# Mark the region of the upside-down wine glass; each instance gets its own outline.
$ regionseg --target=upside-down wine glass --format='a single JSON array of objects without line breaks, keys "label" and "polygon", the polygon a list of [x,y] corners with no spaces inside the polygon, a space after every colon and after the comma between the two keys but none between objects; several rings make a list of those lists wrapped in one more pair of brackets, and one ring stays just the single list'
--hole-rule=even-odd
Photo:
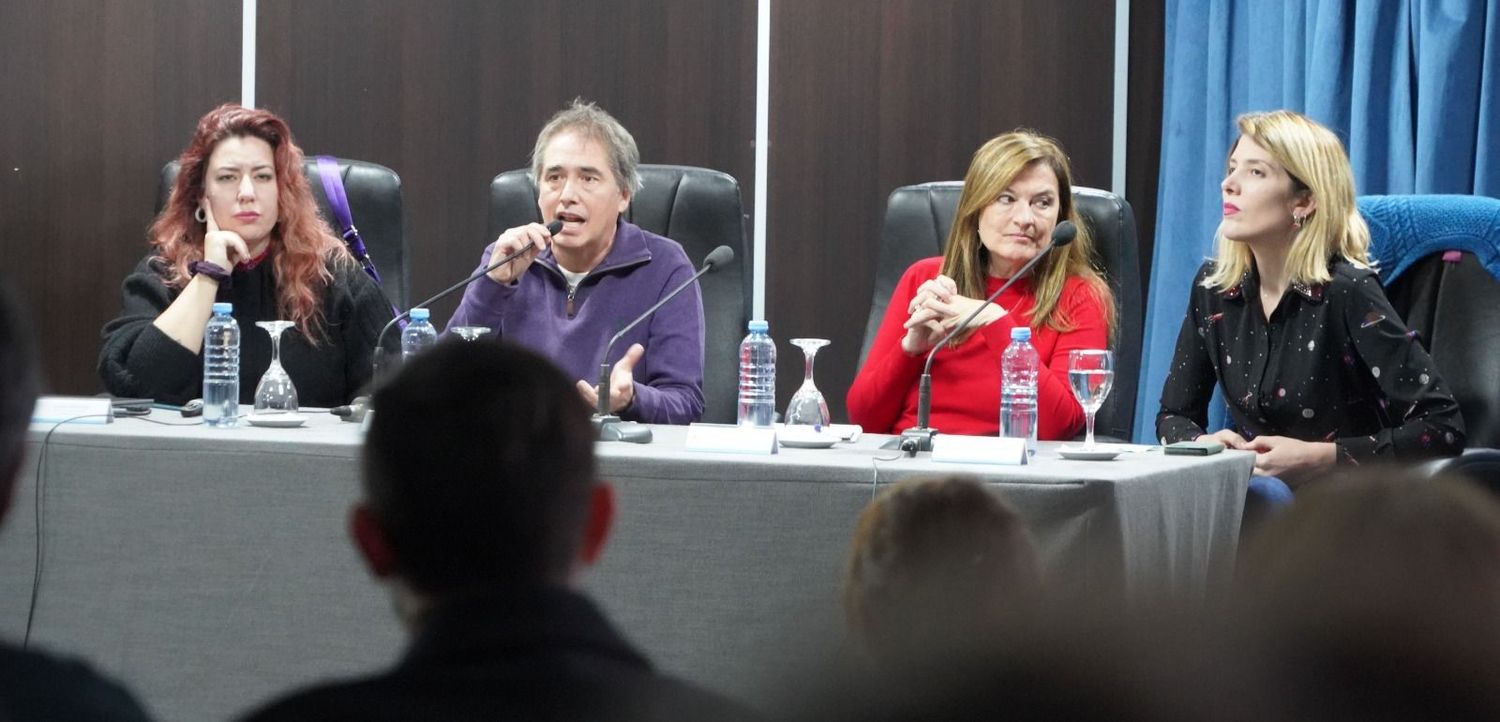
[{"label": "upside-down wine glass", "polygon": [[272,343],[272,355],[270,365],[258,383],[255,395],[254,413],[260,415],[289,414],[296,413],[299,408],[297,392],[293,383],[281,364],[279,358],[279,344],[283,332],[294,325],[291,321],[278,320],[256,322],[257,326],[265,330],[270,336]]},{"label": "upside-down wine glass", "polygon": [[472,342],[480,340],[486,334],[492,332],[491,328],[484,326],[458,326],[447,329],[467,342]]},{"label": "upside-down wine glass", "polygon": [[1112,351],[1107,350],[1074,350],[1069,352],[1068,375],[1072,392],[1086,412],[1087,431],[1084,448],[1092,450],[1095,446],[1094,424],[1096,413],[1110,392],[1114,375]]},{"label": "upside-down wine glass", "polygon": [[789,403],[784,421],[785,425],[808,425],[819,431],[829,425],[831,420],[830,414],[825,398],[814,382],[814,362],[817,351],[831,342],[827,339],[797,338],[790,342],[803,350],[805,358],[804,381]]}]

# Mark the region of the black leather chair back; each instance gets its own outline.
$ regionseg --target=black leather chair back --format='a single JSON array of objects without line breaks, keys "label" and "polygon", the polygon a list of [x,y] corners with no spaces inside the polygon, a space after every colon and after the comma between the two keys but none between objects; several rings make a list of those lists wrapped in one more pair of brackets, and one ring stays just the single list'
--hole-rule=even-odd
[{"label": "black leather chair back", "polygon": [[[400,309],[407,309],[410,303],[407,264],[408,251],[405,237],[400,178],[394,171],[378,164],[339,158],[338,163],[352,218],[381,277],[383,289],[388,299]],[[337,237],[341,229],[332,213],[318,173],[316,159],[308,156],[304,164],[304,169],[323,218]],[[173,160],[162,168],[157,204],[157,212],[166,205],[179,170],[178,161]]]},{"label": "black leather chair back", "polygon": [[1443,254],[1429,255],[1411,266],[1386,289],[1388,298],[1411,330],[1415,331],[1459,404],[1465,425],[1468,447],[1500,448],[1500,283],[1471,253],[1454,253],[1454,261],[1446,261]]},{"label": "black leather chair back", "polygon": [[[706,255],[719,245],[728,245],[736,254],[732,262],[700,279],[706,321],[704,383],[705,410],[702,421],[734,423],[736,415],[739,342],[745,334],[751,306],[750,262],[747,255],[742,204],[738,182],[728,174],[703,168],[665,165],[640,165],[642,188],[635,193],[625,215],[627,221],[680,243],[695,266],[701,264]],[[528,169],[508,171],[495,177],[490,186],[489,237],[494,239],[507,228],[540,220],[535,182]]]},{"label": "black leather chair back", "polygon": [[[1094,237],[1099,267],[1103,270],[1114,294],[1118,320],[1113,342],[1116,372],[1111,394],[1096,416],[1096,433],[1127,441],[1132,435],[1142,349],[1143,317],[1143,294],[1135,221],[1130,204],[1111,192],[1074,186],[1074,203]],[[875,276],[875,286],[861,354],[862,365],[892,294],[904,271],[917,260],[942,254],[953,223],[962,189],[962,181],[941,181],[901,187],[892,192],[888,200]]]}]

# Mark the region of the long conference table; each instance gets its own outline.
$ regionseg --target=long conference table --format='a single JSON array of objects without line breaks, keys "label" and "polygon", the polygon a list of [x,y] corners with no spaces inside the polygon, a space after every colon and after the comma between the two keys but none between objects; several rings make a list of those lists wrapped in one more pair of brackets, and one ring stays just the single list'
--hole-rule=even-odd
[{"label": "long conference table", "polygon": [[[124,418],[107,425],[35,425],[30,433],[29,456],[0,536],[0,637],[19,642],[29,626],[32,645],[82,658],[131,687],[152,713],[166,720],[225,719],[288,689],[326,678],[363,674],[383,668],[398,659],[406,639],[385,590],[367,575],[345,534],[347,509],[358,496],[358,426],[316,412],[305,427],[213,429],[185,423],[175,412],[155,411],[148,419]],[[1044,441],[1033,464],[1022,466],[949,464],[878,449],[888,437],[872,435],[828,449],[783,449],[776,455],[733,455],[686,451],[686,427],[655,427],[653,444],[600,443],[600,473],[617,487],[619,512],[610,544],[584,586],[661,669],[756,705],[837,639],[839,583],[856,517],[879,488],[912,475],[965,473],[980,477],[1028,520],[1048,571],[1062,590],[1131,603],[1163,591],[1200,596],[1230,574],[1252,454],[1233,451],[1207,457],[1163,456],[1159,450],[1131,453],[1109,462],[1067,461]]]}]

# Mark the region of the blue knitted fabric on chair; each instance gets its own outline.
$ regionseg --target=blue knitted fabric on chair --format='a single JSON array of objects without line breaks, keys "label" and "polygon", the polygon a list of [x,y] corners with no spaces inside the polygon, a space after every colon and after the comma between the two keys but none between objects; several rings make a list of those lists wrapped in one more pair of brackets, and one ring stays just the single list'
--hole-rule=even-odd
[{"label": "blue knitted fabric on chair", "polygon": [[1371,258],[1377,262],[1382,284],[1388,285],[1415,262],[1429,255],[1454,250],[1470,252],[1491,274],[1500,280],[1500,199],[1478,196],[1454,195],[1393,195],[1359,197],[1356,204],[1371,230]]}]

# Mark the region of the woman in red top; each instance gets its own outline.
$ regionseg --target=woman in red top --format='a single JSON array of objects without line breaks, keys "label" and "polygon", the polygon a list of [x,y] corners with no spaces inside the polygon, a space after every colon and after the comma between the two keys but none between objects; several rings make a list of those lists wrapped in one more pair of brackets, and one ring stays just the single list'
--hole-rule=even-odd
[{"label": "woman in red top", "polygon": [[975,318],[933,361],[931,426],[948,434],[993,435],[999,432],[1000,359],[1014,327],[1028,325],[1043,364],[1038,381],[1038,438],[1070,439],[1082,429],[1085,418],[1066,381],[1069,350],[1106,348],[1116,312],[1108,285],[1092,264],[1094,241],[1073,206],[1069,166],[1064,152],[1054,140],[1025,130],[994,137],[976,151],[969,167],[944,256],[920,260],[907,270],[895,290],[867,359],[848,392],[847,403],[851,421],[874,433],[896,433],[915,424],[919,381],[925,360],[935,343],[1048,244],[1057,222],[1070,219],[1079,229],[1074,243],[1054,250]]}]

